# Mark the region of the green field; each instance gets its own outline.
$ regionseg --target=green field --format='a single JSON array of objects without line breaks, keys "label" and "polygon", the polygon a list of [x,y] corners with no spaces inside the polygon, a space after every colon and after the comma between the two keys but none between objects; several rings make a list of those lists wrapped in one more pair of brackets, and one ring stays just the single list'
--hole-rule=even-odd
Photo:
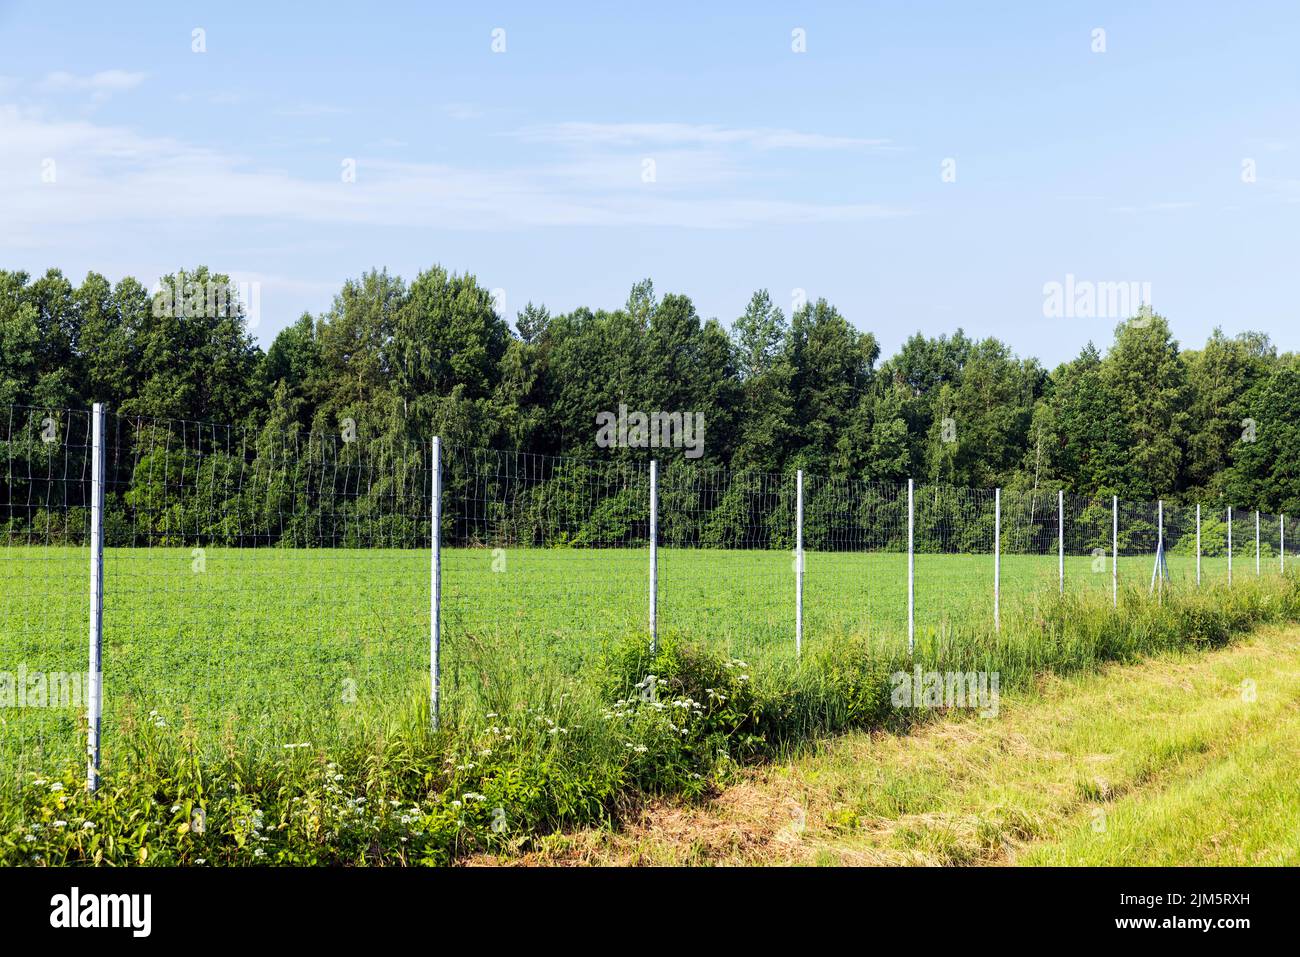
[{"label": "green field", "polygon": [[[415,550],[169,549],[108,549],[105,556],[104,660],[105,664],[104,756],[111,763],[123,723],[149,718],[191,725],[213,740],[226,735],[275,747],[304,740],[325,741],[352,714],[384,714],[427,692],[430,571],[429,553]],[[575,674],[621,637],[646,633],[648,612],[648,556],[644,549],[483,549],[444,551],[443,687],[446,698],[475,693],[489,657],[498,673],[503,659],[523,676],[541,671]],[[790,661],[794,654],[795,586],[793,557],[787,552],[659,549],[659,631],[689,638],[713,649],[770,665]],[[0,673],[84,672],[88,638],[88,557],[85,549],[0,547]],[[850,634],[896,649],[906,646],[906,556],[896,553],[806,553],[804,649]],[[923,554],[916,557],[916,622],[919,643],[986,626],[993,616],[993,559],[989,556]],[[77,708],[0,708],[0,755],[31,767],[83,753],[82,711]],[[1057,591],[1057,557],[1009,555],[1002,558],[1003,614]],[[1110,563],[1073,555],[1066,560],[1066,589],[1107,591],[1111,584]],[[1152,559],[1137,555],[1120,559],[1121,586],[1146,589]],[[1194,557],[1170,556],[1172,588],[1194,585]],[[1226,559],[1204,559],[1205,583],[1226,578]],[[1236,574],[1254,576],[1254,556],[1237,559]],[[1263,567],[1276,575],[1276,558]]]}]

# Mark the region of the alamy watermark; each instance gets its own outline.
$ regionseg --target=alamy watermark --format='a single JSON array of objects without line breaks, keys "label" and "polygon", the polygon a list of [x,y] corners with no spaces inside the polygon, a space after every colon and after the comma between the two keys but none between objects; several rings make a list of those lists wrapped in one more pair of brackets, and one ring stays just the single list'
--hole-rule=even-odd
[{"label": "alamy watermark", "polygon": [[1140,314],[1150,316],[1151,283],[1135,281],[1101,281],[1078,280],[1073,274],[1067,274],[1064,282],[1050,281],[1043,285],[1043,314],[1045,318],[1124,319]]},{"label": "alamy watermark", "polygon": [[209,281],[203,282],[189,281],[182,283],[160,282],[153,294],[153,316],[158,317],[199,318],[221,318],[234,317],[242,304],[247,327],[254,330],[260,324],[261,283],[256,281],[232,282]]},{"label": "alamy watermark", "polygon": [[617,413],[606,411],[598,412],[595,417],[597,447],[606,448],[683,448],[687,459],[700,459],[704,450],[705,420],[702,412],[649,412],[629,411],[626,405],[620,404]]},{"label": "alamy watermark", "polygon": [[996,717],[999,709],[1000,696],[999,692],[1000,672],[925,671],[918,664],[912,672],[899,671],[891,675],[891,705],[896,708],[978,708],[982,717]]},{"label": "alamy watermark", "polygon": [[82,893],[78,886],[72,886],[69,893],[53,895],[50,900],[51,911],[49,921],[51,927],[57,929],[129,929],[135,938],[150,937],[151,929],[152,897],[150,893]]},{"label": "alamy watermark", "polygon": [[0,708],[55,708],[82,709],[89,705],[90,672],[54,672],[28,671],[26,664],[20,664],[16,672],[0,671]]}]

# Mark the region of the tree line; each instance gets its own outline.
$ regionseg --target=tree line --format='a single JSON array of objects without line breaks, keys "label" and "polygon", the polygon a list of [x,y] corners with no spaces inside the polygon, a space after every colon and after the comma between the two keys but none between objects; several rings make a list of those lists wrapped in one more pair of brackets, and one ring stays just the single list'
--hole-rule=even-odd
[{"label": "tree line", "polygon": [[[363,441],[424,442],[439,434],[450,448],[481,448],[635,462],[657,457],[668,466],[783,474],[800,468],[819,476],[887,483],[907,480],[1016,491],[1062,487],[1080,495],[1230,504],[1300,514],[1300,365],[1261,332],[1215,333],[1198,349],[1180,346],[1166,317],[1148,312],[1118,323],[1104,348],[1090,343],[1078,356],[1050,370],[994,338],[912,335],[893,356],[883,357],[875,334],[860,329],[825,299],[814,299],[786,314],[766,291],[757,291],[730,324],[701,317],[688,295],[658,294],[649,280],[635,284],[622,306],[555,313],[531,302],[509,322],[475,278],[434,266],[408,282],[381,269],[344,283],[325,313],[301,316],[263,348],[252,337],[242,302],[209,291],[229,286],[229,277],[203,268],[171,274],[153,292],[131,277],[113,283],[93,272],[77,286],[56,269],[37,279],[21,271],[0,271],[0,407],[81,408],[99,400],[120,416],[218,423],[258,433],[280,428],[332,434],[350,426]],[[598,416],[622,409],[702,416],[702,452],[598,441]]]}]

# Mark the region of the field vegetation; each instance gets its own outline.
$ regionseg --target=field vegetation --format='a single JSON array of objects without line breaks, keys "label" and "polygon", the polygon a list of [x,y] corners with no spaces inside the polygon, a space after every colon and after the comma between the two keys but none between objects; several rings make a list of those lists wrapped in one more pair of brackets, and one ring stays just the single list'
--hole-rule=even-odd
[{"label": "field vegetation", "polygon": [[[711,637],[706,618],[666,630],[654,655],[641,628],[587,646],[574,636],[574,657],[542,654],[501,632],[465,633],[452,645],[452,672],[438,732],[429,727],[424,628],[412,615],[408,634],[322,645],[292,642],[308,622],[352,636],[346,611],[330,610],[311,589],[275,623],[268,602],[251,599],[243,613],[195,599],[193,617],[151,618],[139,604],[162,588],[142,574],[134,620],[107,637],[106,661],[121,661],[106,691],[105,778],[98,796],[85,795],[83,763],[63,760],[55,746],[6,777],[0,802],[0,859],[12,863],[299,863],[444,864],[481,852],[513,854],[535,847],[547,834],[582,826],[617,826],[655,795],[695,800],[715,792],[746,766],[794,753],[818,737],[856,728],[903,732],[935,713],[892,707],[889,675],[918,663],[928,670],[998,671],[1003,692],[1031,686],[1038,675],[1078,673],[1171,650],[1220,646],[1262,623],[1300,620],[1300,580],[1288,574],[1195,588],[1172,586],[1158,603],[1130,581],[1114,611],[1103,588],[1009,608],[1001,633],[972,617],[923,631],[912,662],[901,643],[850,632],[811,636],[798,662],[785,643],[742,657]],[[376,676],[375,692],[360,682],[355,703],[335,704],[332,680],[346,673]],[[284,568],[268,564],[256,578],[283,588]],[[41,729],[46,741],[66,732],[76,748],[77,720],[69,716],[67,728]],[[209,622],[196,643],[185,622]],[[263,730],[251,738],[241,733],[244,721]],[[483,609],[484,621],[501,621],[499,610]]]},{"label": "field vegetation", "polygon": [[1220,649],[1177,648],[1133,664],[1115,664],[1065,677],[1049,676],[1003,697],[995,720],[974,711],[951,712],[906,736],[860,730],[823,740],[788,759],[748,769],[715,797],[703,802],[653,801],[619,830],[588,828],[550,836],[525,855],[485,854],[477,859],[501,863],[627,865],[819,865],[1294,866],[1300,863],[1300,752],[1289,743],[1300,730],[1300,627],[1277,624]]},{"label": "field vegetation", "polygon": [[[250,745],[275,748],[292,741],[325,742],[359,715],[384,714],[428,686],[430,555],[414,549],[163,548],[105,551],[105,760],[116,759],[121,723],[134,713],[157,712],[201,730],[209,742],[231,734]],[[648,558],[645,549],[477,549],[445,549],[443,572],[442,680],[444,694],[475,693],[485,671],[577,677],[625,640],[648,633]],[[792,555],[784,551],[664,549],[660,549],[658,626],[663,636],[770,671],[794,664],[795,590]],[[0,672],[80,674],[87,667],[87,557],[84,548],[0,547]],[[890,657],[906,650],[906,556],[898,553],[809,552],[805,558],[804,649],[813,654],[849,641]],[[916,559],[917,630],[921,643],[939,643],[984,630],[993,622],[993,557],[923,554]],[[81,712],[74,708],[11,708],[0,711],[0,752],[31,768],[82,757]],[[1011,555],[1002,557],[1002,610],[1008,618],[1057,589],[1057,562],[1050,556]],[[1111,593],[1110,563],[1072,555],[1065,564],[1069,592],[1105,600]],[[1120,585],[1138,591],[1150,586],[1150,558],[1134,556],[1120,559]],[[1193,587],[1194,559],[1170,555],[1171,590]],[[1206,557],[1202,564],[1206,584],[1226,580],[1226,559]],[[1262,570],[1276,578],[1279,564],[1273,558]],[[1254,577],[1253,563],[1237,575]]]}]

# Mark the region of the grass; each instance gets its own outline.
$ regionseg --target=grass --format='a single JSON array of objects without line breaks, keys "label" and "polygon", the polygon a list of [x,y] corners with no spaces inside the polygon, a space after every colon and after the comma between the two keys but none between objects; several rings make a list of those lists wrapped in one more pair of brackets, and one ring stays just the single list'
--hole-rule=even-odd
[{"label": "grass", "polygon": [[[112,762],[123,719],[151,712],[275,747],[288,742],[328,740],[357,713],[378,714],[418,693],[428,674],[429,557],[413,550],[170,549],[108,549],[105,560],[105,759]],[[475,692],[488,657],[493,669],[578,675],[625,638],[646,633],[648,560],[644,550],[447,550],[444,565],[443,682],[446,696]],[[767,667],[788,666],[793,656],[795,597],[792,557],[781,551],[660,550],[659,629]],[[0,548],[0,672],[83,672],[86,666],[88,557],[82,548]],[[860,637],[891,655],[906,644],[906,558],[898,553],[808,553],[805,562],[805,650]],[[940,642],[992,621],[992,560],[989,556],[919,555],[915,563],[918,640]],[[82,757],[79,712],[66,709],[0,710],[0,753],[17,753],[27,768]],[[1056,591],[1055,557],[1008,555],[1002,563],[1003,610],[1008,615]],[[1109,564],[1070,556],[1065,571],[1071,593],[1110,591]],[[1150,580],[1148,558],[1120,560],[1121,583],[1136,588]],[[1186,586],[1195,566],[1185,555],[1170,561],[1174,581]],[[1225,559],[1205,559],[1204,578],[1210,583],[1226,576]]]},{"label": "grass", "polygon": [[[900,555],[808,555],[805,656],[793,661],[791,628],[779,620],[794,609],[789,556],[766,553],[672,552],[662,555],[661,652],[649,656],[644,635],[643,553],[562,551],[505,553],[505,569],[493,572],[491,550],[450,552],[446,563],[445,698],[442,729],[431,733],[426,702],[428,557],[414,552],[207,551],[199,572],[188,550],[114,551],[107,557],[105,785],[93,800],[82,794],[81,731],[76,709],[2,709],[3,739],[21,761],[0,786],[0,861],[214,863],[442,863],[486,849],[526,849],[558,829],[623,820],[650,795],[706,795],[740,766],[780,756],[814,738],[852,728],[904,729],[916,718],[889,706],[889,674],[907,664],[901,635],[871,610],[903,602]],[[1138,584],[1143,559],[1121,559],[1126,585],[1119,611],[1110,609],[1107,574],[1082,578],[1091,560],[1073,561],[1066,575],[1091,583],[1056,600],[1054,561],[1007,558],[1005,627],[994,634],[980,604],[987,558],[927,556],[918,560],[919,660],[934,668],[1000,671],[1004,689],[1027,686],[1043,672],[1071,673],[1188,645],[1217,645],[1259,623],[1300,618],[1300,580],[1244,577],[1233,589],[1176,586],[1157,605]],[[85,553],[15,549],[0,553],[0,672],[17,659],[33,670],[83,668]],[[206,819],[202,836],[193,829],[198,808]],[[774,638],[763,641],[765,615]]]},{"label": "grass", "polygon": [[753,771],[713,802],[692,807],[664,801],[624,832],[584,831],[551,840],[533,859],[601,863],[1019,865],[1300,865],[1300,752],[1293,746],[1300,728],[1300,628],[1271,627],[1239,643],[1215,651],[1169,650],[1147,661],[1065,678],[1049,677],[1003,700],[996,720],[953,712],[908,736],[860,732],[822,743],[813,753]]}]

